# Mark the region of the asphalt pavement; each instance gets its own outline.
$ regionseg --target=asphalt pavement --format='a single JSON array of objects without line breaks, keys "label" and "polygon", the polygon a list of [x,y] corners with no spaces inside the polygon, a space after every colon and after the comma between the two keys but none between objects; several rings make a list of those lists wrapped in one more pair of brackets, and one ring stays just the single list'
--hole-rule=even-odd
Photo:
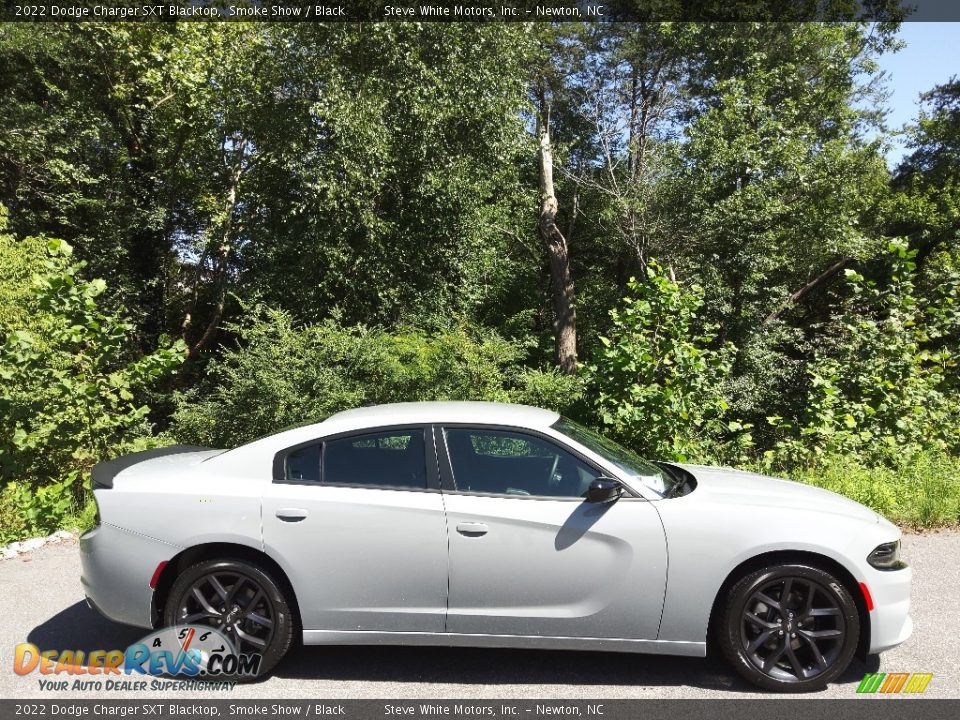
[{"label": "asphalt pavement", "polygon": [[[523,698],[528,699],[727,698],[772,697],[756,691],[727,668],[722,660],[593,652],[396,647],[313,647],[298,648],[265,680],[236,686],[231,692],[196,694],[204,698],[344,698],[426,699]],[[53,692],[40,690],[37,673],[19,677],[12,671],[15,644],[29,641],[42,649],[123,649],[146,634],[143,630],[109,622],[85,605],[79,581],[80,565],[76,541],[70,539],[0,562],[0,698],[126,698],[159,697],[162,693]],[[857,660],[842,678],[814,697],[851,698],[866,671],[934,673],[924,697],[960,699],[960,613],[956,599],[960,590],[960,531],[904,535],[903,556],[914,568],[913,604],[914,634],[907,643],[871,661],[869,668]],[[187,698],[182,692],[170,692],[166,697]]]}]

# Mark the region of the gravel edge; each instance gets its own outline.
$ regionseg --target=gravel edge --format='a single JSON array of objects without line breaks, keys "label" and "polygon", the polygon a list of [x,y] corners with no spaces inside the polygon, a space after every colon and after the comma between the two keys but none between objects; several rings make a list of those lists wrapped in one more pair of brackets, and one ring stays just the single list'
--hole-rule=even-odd
[{"label": "gravel edge", "polygon": [[32,538],[14,542],[0,548],[0,561],[17,558],[25,554],[49,544],[63,543],[69,540],[76,540],[79,536],[79,531],[75,530],[59,530],[49,536]]}]

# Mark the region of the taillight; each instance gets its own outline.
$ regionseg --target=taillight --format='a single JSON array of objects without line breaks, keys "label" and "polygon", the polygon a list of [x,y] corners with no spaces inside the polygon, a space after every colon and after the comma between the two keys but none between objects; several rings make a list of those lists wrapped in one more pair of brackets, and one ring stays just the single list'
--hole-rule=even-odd
[{"label": "taillight", "polygon": [[160,577],[168,563],[168,561],[162,561],[157,565],[149,583],[149,587],[154,590],[155,590],[159,581]]},{"label": "taillight", "polygon": [[101,517],[99,505],[94,494],[91,501],[92,501],[94,508],[92,517],[87,516],[87,510],[86,507],[83,514],[84,520],[84,525],[81,529],[83,533],[94,530],[100,526],[101,522]]}]

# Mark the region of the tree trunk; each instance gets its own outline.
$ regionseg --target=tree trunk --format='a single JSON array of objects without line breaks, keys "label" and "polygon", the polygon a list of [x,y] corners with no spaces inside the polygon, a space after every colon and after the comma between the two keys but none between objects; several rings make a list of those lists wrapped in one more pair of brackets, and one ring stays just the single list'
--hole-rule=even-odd
[{"label": "tree trunk", "polygon": [[158,166],[154,150],[150,145],[144,122],[131,110],[129,118],[125,118],[120,110],[107,102],[102,106],[105,113],[122,139],[127,151],[126,179],[128,183],[130,202],[136,213],[134,217],[135,224],[129,238],[126,267],[137,290],[138,308],[142,318],[138,323],[144,352],[151,352],[157,347],[159,339],[165,329],[166,297],[166,281],[165,274],[171,251],[170,241],[164,229],[149,219],[155,214],[156,206]]},{"label": "tree trunk", "polygon": [[631,63],[630,105],[629,112],[627,153],[628,161],[628,173],[631,181],[635,180],[637,169],[637,153],[636,142],[638,113],[638,95],[639,73],[635,63]]},{"label": "tree trunk", "polygon": [[[229,280],[229,258],[232,248],[234,215],[237,203],[238,188],[243,174],[245,156],[248,145],[247,139],[241,139],[236,145],[224,207],[222,224],[219,230],[220,242],[214,254],[216,299],[212,315],[201,337],[192,345],[188,344],[188,357],[192,357],[211,342],[216,335],[224,310]],[[192,321],[192,305],[184,319],[182,326],[183,335],[185,340]]]},{"label": "tree trunk", "polygon": [[830,280],[838,274],[846,267],[853,262],[853,258],[845,257],[835,262],[821,274],[806,284],[782,302],[771,312],[764,319],[761,325],[766,325],[778,319],[783,312],[793,306],[816,288]]},{"label": "tree trunk", "polygon": [[138,324],[145,352],[150,352],[158,346],[160,337],[166,328],[166,273],[170,255],[170,241],[163,229],[148,221],[154,211],[157,186],[154,176],[156,165],[152,157],[130,160],[130,193],[132,207],[136,208],[136,226],[129,237],[128,268],[135,287],[141,318]]},{"label": "tree trunk", "polygon": [[550,130],[550,112],[545,90],[541,87],[538,92],[537,132],[539,141],[539,151],[538,155],[541,202],[539,214],[539,231],[549,257],[553,308],[556,361],[562,372],[569,374],[575,373],[577,368],[575,290],[570,270],[568,242],[557,225],[558,202],[555,193],[553,177],[553,157]]}]

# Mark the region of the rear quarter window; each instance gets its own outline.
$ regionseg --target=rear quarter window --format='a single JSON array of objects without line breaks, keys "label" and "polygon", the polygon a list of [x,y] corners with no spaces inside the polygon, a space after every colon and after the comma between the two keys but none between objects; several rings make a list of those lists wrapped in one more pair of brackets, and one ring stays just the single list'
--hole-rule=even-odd
[{"label": "rear quarter window", "polygon": [[296,483],[315,483],[326,485],[422,489],[427,488],[427,479],[424,430],[412,429],[373,432],[346,436],[300,447],[287,451],[283,463],[282,481]]}]

